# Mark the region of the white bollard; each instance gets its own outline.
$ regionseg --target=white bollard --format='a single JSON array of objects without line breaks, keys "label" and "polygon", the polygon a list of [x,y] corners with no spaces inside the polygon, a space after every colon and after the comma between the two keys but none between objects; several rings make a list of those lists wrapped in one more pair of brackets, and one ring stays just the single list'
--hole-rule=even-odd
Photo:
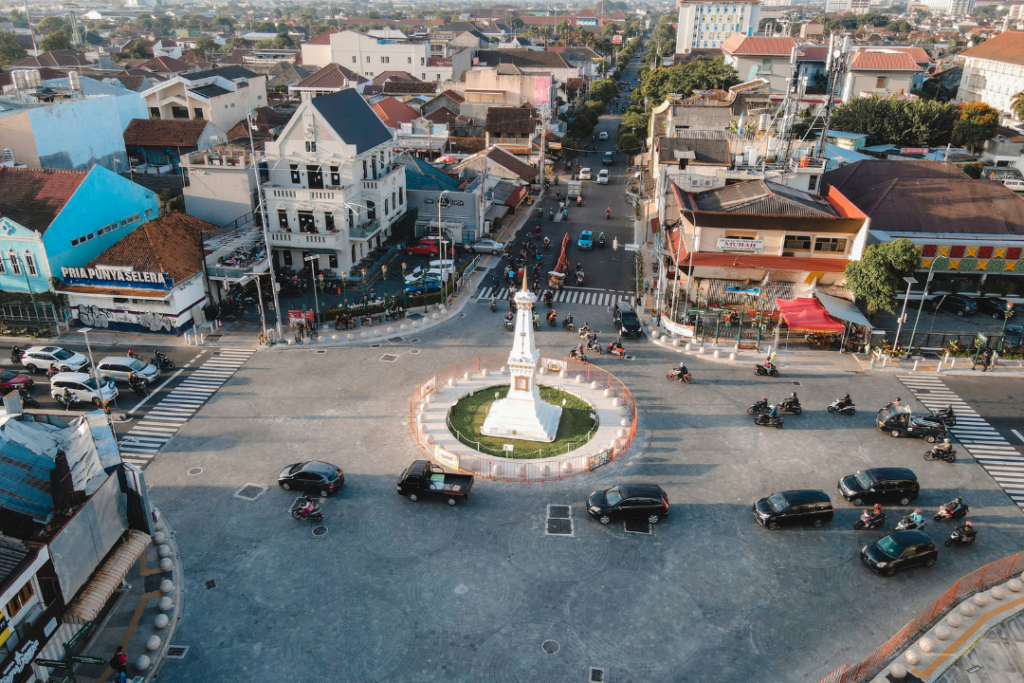
[{"label": "white bollard", "polygon": [[201,333],[200,336],[200,344],[204,345],[205,343],[204,338],[204,334]]},{"label": "white bollard", "polygon": [[947,351],[942,361],[948,363],[950,359],[949,352]]},{"label": "white bollard", "polygon": [[883,368],[886,366],[889,356],[883,356],[883,362],[882,366]]},{"label": "white bollard", "polygon": [[936,371],[937,373],[940,372],[942,367],[943,362],[940,358]]},{"label": "white bollard", "polygon": [[918,365],[919,361],[915,359],[914,364],[913,371],[916,372],[918,368]]},{"label": "white bollard", "polygon": [[951,358],[950,360],[949,358],[950,368],[951,369],[953,369],[955,367],[955,363],[956,359],[955,358]]}]

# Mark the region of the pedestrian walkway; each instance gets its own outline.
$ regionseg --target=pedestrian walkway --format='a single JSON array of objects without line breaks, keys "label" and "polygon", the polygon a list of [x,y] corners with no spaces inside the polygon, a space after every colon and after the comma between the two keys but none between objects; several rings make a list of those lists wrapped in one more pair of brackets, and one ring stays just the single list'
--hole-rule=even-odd
[{"label": "pedestrian walkway", "polygon": [[933,411],[940,411],[951,405],[956,415],[956,426],[949,430],[963,446],[1006,492],[1018,507],[1024,508],[1024,456],[1006,439],[964,401],[948,388],[941,379],[932,375],[898,375],[899,379],[925,407]]},{"label": "pedestrian walkway", "polygon": [[211,356],[198,368],[188,375],[186,379],[172,390],[140,420],[138,424],[120,439],[120,449],[124,460],[140,467],[147,465],[157,453],[174,435],[253,354],[252,350],[232,350],[222,349]]},{"label": "pedestrian walkway", "polygon": [[[603,306],[607,307],[623,301],[631,301],[630,293],[622,290],[613,290],[566,287],[553,293],[553,303]],[[476,301],[488,301],[492,298],[506,299],[508,295],[508,288],[502,287],[486,287],[481,292]],[[545,289],[540,292],[539,301],[543,301],[544,297],[549,290]]]}]

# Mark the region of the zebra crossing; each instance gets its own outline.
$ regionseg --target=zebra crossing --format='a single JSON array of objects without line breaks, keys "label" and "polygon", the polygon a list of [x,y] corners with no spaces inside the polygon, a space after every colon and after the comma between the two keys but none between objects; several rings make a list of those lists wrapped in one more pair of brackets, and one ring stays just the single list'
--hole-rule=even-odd
[{"label": "zebra crossing", "polygon": [[932,411],[943,410],[947,405],[952,406],[956,416],[956,426],[949,430],[962,445],[1004,490],[1018,507],[1024,509],[1024,456],[984,419],[945,385],[940,378],[926,375],[897,376],[922,404]]},{"label": "zebra crossing", "polygon": [[254,350],[232,350],[224,349],[216,352],[192,372],[157,404],[150,408],[136,426],[120,438],[119,445],[123,460],[143,468],[173,436],[252,355]]},{"label": "zebra crossing", "polygon": [[[624,291],[566,287],[553,293],[553,303],[603,306],[608,307],[622,301],[630,302],[632,298],[628,292]],[[493,298],[504,300],[508,295],[508,289],[503,287],[487,287],[482,289],[476,301],[488,301]],[[543,299],[548,290],[540,291],[539,300]]]}]

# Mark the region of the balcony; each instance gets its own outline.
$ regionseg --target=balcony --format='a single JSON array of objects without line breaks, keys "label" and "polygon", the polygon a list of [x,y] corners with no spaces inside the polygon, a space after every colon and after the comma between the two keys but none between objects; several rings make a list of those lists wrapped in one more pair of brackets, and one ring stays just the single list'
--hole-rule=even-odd
[{"label": "balcony", "polygon": [[290,249],[310,251],[314,249],[325,249],[342,250],[346,248],[346,242],[343,235],[340,231],[311,233],[276,231],[272,231],[268,233],[270,241],[272,247]]},{"label": "balcony", "polygon": [[360,227],[352,227],[348,228],[349,238],[353,240],[367,240],[371,239],[379,233],[382,227],[382,221],[379,219],[363,223]]},{"label": "balcony", "polygon": [[268,201],[281,200],[293,200],[300,202],[320,203],[326,201],[344,202],[344,192],[340,189],[310,189],[298,187],[286,187],[276,184],[264,184],[263,187]]},{"label": "balcony", "polygon": [[385,166],[379,173],[378,178],[371,178],[362,180],[362,189],[367,190],[377,190],[381,187],[380,182],[381,183],[394,174],[404,170],[403,166],[396,164],[389,167]]}]

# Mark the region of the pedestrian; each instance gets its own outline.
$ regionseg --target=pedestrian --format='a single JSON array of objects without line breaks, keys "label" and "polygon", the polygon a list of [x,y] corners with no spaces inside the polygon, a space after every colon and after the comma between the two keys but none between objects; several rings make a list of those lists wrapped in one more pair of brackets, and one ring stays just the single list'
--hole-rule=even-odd
[{"label": "pedestrian", "polygon": [[372,302],[376,298],[374,288],[371,287],[369,291],[369,297]]},{"label": "pedestrian", "polygon": [[119,645],[109,663],[110,667],[118,674],[126,673],[127,657],[123,647]]},{"label": "pedestrian", "polygon": [[985,349],[982,353],[981,357],[983,369],[981,370],[984,372],[989,370],[991,363],[992,357],[990,349]]}]

